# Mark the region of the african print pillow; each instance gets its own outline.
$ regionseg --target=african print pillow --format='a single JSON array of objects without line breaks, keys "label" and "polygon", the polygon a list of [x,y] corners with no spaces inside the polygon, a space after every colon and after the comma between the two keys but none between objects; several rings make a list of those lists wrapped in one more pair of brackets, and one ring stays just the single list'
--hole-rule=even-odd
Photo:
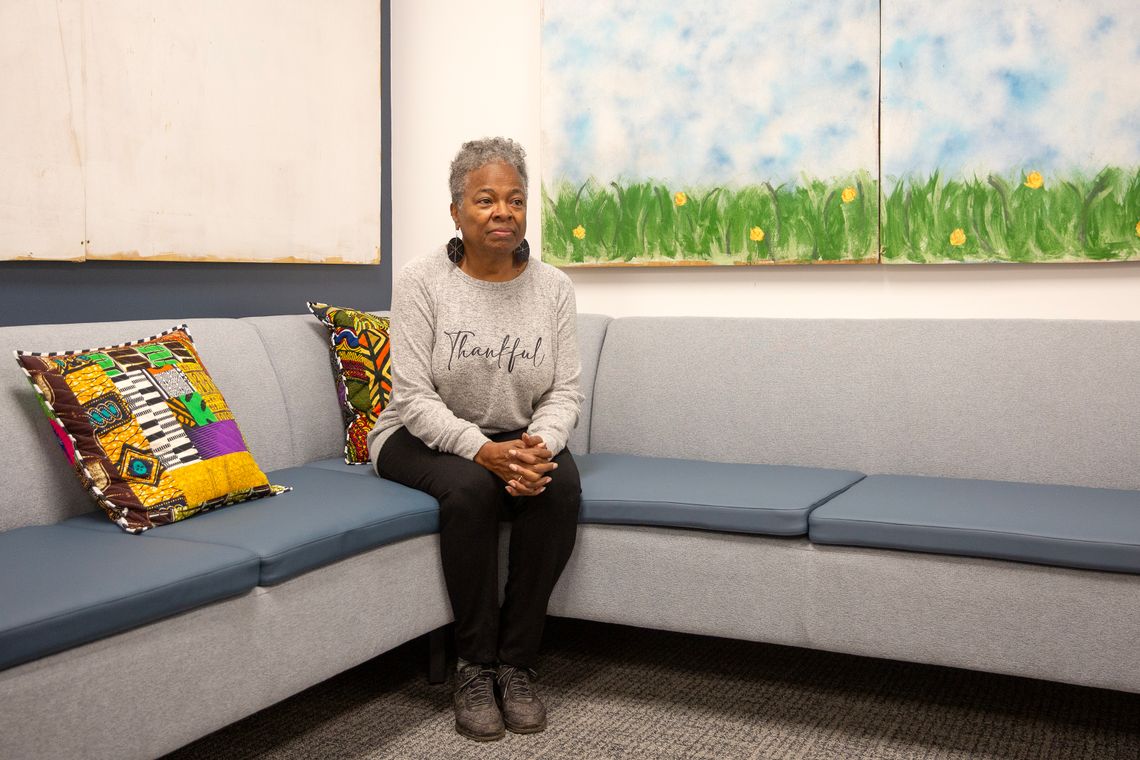
[{"label": "african print pillow", "polygon": [[336,388],[346,427],[345,462],[349,464],[364,464],[370,462],[366,439],[380,413],[387,405],[391,397],[392,381],[389,334],[389,319],[357,310],[334,307],[310,301],[307,308],[329,329],[330,343],[330,355],[336,380]]},{"label": "african print pillow", "polygon": [[289,490],[270,484],[247,449],[233,414],[203,365],[184,324],[154,337],[115,346],[57,353],[16,352],[16,358],[34,386],[59,442],[83,485],[112,520],[127,532],[136,533],[220,507]]}]

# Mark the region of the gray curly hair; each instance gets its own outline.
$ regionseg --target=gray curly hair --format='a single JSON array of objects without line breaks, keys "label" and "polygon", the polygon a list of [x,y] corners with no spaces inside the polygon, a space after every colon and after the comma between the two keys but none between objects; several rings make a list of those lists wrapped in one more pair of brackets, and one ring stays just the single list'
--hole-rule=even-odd
[{"label": "gray curly hair", "polygon": [[450,168],[449,185],[452,201],[456,206],[460,206],[468,178],[471,173],[491,163],[501,162],[512,166],[522,179],[524,194],[527,190],[528,181],[525,160],[526,153],[520,144],[509,138],[492,137],[465,142],[451,163]]}]

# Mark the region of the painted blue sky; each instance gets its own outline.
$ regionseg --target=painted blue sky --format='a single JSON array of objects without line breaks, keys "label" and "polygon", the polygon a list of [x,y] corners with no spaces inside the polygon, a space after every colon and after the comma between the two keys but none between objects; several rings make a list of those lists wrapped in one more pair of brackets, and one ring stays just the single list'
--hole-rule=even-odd
[{"label": "painted blue sky", "polygon": [[1093,172],[1107,165],[1133,166],[1140,162],[1140,15],[1135,0],[1069,0],[1062,2],[967,0],[934,3],[930,0],[885,0],[883,4],[882,155],[884,176],[925,175],[937,169],[947,176],[1039,170],[1047,175],[1080,170]]},{"label": "painted blue sky", "polygon": [[546,181],[565,179],[577,183],[592,175],[600,181],[650,179],[682,185],[744,184],[795,179],[805,174],[826,178],[864,169],[874,173],[877,165],[878,4],[872,0],[836,0],[827,3],[769,0],[724,0],[685,4],[636,2],[632,0],[545,0],[543,30],[543,171]]}]

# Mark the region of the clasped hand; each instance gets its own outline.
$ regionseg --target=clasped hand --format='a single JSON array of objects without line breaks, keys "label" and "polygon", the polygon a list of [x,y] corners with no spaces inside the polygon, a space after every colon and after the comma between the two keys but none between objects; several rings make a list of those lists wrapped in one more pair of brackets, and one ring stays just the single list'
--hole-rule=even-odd
[{"label": "clasped hand", "polygon": [[534,496],[542,493],[552,478],[548,474],[558,467],[552,460],[553,454],[546,446],[541,437],[523,433],[521,438],[502,442],[489,442],[483,445],[475,457],[474,461],[494,473],[506,483],[506,491],[513,496]]}]

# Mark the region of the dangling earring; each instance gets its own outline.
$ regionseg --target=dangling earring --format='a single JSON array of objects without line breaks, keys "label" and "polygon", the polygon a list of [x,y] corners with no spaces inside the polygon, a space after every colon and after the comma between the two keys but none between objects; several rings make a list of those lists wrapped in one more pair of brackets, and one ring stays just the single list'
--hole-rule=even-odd
[{"label": "dangling earring", "polygon": [[529,243],[524,238],[518,247],[513,252],[513,262],[516,267],[519,267],[529,259],[530,251]]},{"label": "dangling earring", "polygon": [[459,236],[459,228],[456,228],[456,235],[446,243],[447,256],[453,263],[458,265],[461,261],[465,254],[464,245],[463,241]]}]

